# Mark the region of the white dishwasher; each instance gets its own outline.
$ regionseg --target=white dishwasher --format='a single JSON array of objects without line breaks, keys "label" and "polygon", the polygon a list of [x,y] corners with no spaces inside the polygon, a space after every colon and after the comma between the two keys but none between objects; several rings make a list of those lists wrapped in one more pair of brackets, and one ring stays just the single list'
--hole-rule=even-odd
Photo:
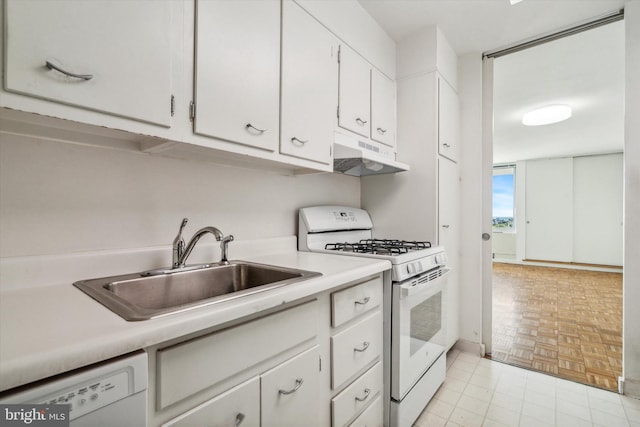
[{"label": "white dishwasher", "polygon": [[71,427],[146,427],[147,411],[148,365],[146,352],[137,352],[57,376],[52,379],[44,380],[3,393],[0,397],[0,404],[21,404],[28,403],[44,405],[70,404],[69,418]]}]

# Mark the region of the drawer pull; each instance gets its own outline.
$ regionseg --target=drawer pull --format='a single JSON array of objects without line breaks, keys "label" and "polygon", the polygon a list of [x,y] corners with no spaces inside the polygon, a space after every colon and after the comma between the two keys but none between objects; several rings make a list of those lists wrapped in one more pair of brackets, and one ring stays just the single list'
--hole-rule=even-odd
[{"label": "drawer pull", "polygon": [[254,126],[250,123],[246,124],[245,128],[250,131],[251,130],[255,131],[255,133],[262,134],[266,132],[268,130],[266,129],[261,129]]},{"label": "drawer pull", "polygon": [[45,66],[50,70],[55,70],[69,77],[71,77],[81,79],[86,81],[90,80],[95,76],[88,74],[78,74],[67,71],[53,64],[49,61],[46,61]]},{"label": "drawer pull", "polygon": [[446,148],[450,148],[451,146],[451,145],[447,143],[443,143],[442,145]]},{"label": "drawer pull", "polygon": [[379,127],[378,126],[377,130],[379,133],[383,135],[386,134],[387,130]]},{"label": "drawer pull", "polygon": [[279,392],[279,394],[284,395],[289,395],[297,391],[301,386],[303,382],[303,378],[299,378],[295,380],[295,385],[293,389],[289,390],[284,390],[280,389]]},{"label": "drawer pull", "polygon": [[366,400],[369,396],[371,391],[369,388],[365,388],[364,392],[364,396],[362,397],[355,396],[355,400],[361,402]]},{"label": "drawer pull", "polygon": [[240,426],[243,421],[245,417],[246,416],[242,413],[238,413],[236,416],[235,420],[234,427],[236,427]]},{"label": "drawer pull", "polygon": [[356,352],[363,352],[367,350],[370,345],[370,342],[365,341],[362,343],[362,347],[358,348],[359,347],[355,347],[354,350]]},{"label": "drawer pull", "polygon": [[292,137],[291,140],[291,142],[295,144],[296,142],[301,145],[306,145],[304,144],[308,143],[308,140],[303,140],[296,137]]},{"label": "drawer pull", "polygon": [[365,305],[369,302],[371,298],[369,297],[362,298],[364,299],[354,301],[354,304],[359,305]]},{"label": "drawer pull", "polygon": [[364,126],[367,122],[366,120],[362,120],[361,118],[357,117],[355,120],[358,125],[360,126]]}]

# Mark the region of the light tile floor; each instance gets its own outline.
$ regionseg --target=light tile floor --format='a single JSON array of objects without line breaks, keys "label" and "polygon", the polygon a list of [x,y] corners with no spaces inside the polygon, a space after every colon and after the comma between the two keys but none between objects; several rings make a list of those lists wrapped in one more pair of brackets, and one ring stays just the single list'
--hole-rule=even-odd
[{"label": "light tile floor", "polygon": [[640,427],[640,401],[611,392],[482,358],[471,354],[452,350],[447,356],[447,374],[445,382],[415,423],[413,427],[519,427],[585,427]]}]

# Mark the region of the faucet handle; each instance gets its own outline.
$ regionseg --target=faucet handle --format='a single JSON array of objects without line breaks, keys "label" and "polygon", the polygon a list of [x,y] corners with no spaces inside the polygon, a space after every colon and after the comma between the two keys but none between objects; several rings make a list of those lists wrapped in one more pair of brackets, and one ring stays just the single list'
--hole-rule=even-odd
[{"label": "faucet handle", "polygon": [[233,235],[230,235],[222,237],[221,242],[221,262],[223,263],[227,263],[228,261],[228,243],[234,240],[234,236]]},{"label": "faucet handle", "polygon": [[185,242],[182,233],[188,221],[188,218],[183,218],[178,233],[174,239],[173,244],[173,254],[172,258],[174,268],[179,266],[179,261],[184,253],[185,247]]}]

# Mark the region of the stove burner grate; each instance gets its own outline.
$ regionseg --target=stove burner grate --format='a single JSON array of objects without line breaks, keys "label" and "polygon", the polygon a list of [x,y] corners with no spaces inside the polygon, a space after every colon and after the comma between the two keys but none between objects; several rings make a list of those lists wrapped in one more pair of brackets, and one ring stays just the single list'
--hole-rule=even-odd
[{"label": "stove burner grate", "polygon": [[431,247],[431,243],[424,241],[412,241],[383,239],[365,239],[355,243],[330,243],[324,246],[326,250],[331,250],[347,252],[362,253],[385,255],[399,255],[412,251],[426,249]]}]

